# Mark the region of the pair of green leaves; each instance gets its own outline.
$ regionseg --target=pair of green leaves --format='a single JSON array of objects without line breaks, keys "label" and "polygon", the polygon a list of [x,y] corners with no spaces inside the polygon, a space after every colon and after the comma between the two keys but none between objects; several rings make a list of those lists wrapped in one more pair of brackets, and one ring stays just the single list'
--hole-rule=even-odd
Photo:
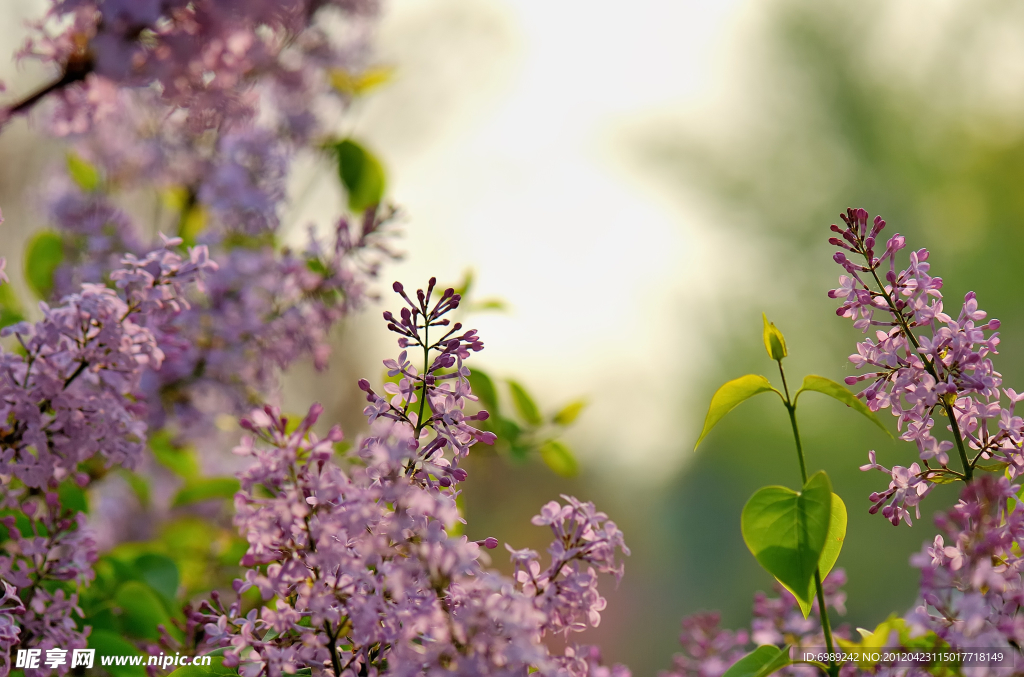
[{"label": "pair of green leaves", "polygon": [[832,490],[828,476],[823,472],[818,472],[809,479],[800,492],[781,486],[764,487],[756,492],[744,507],[741,518],[742,535],[747,546],[760,564],[794,595],[805,617],[810,613],[815,593],[814,575],[817,570],[823,579],[836,563],[844,541],[848,518],[845,504]]},{"label": "pair of green leaves", "polygon": [[[741,403],[754,396],[766,392],[774,392],[784,400],[782,393],[772,386],[766,377],[754,374],[749,374],[727,382],[718,389],[712,399],[702,431],[695,445],[695,450],[706,436],[724,416]],[[794,408],[802,393],[809,391],[825,394],[841,402],[866,417],[891,437],[889,432],[875,414],[866,405],[844,386],[824,377],[809,374],[804,379],[802,386],[795,395],[793,401]]]},{"label": "pair of green leaves", "polygon": [[[536,451],[547,466],[558,475],[569,478],[578,474],[579,465],[570,447],[561,440],[551,435],[573,424],[588,404],[586,400],[580,399],[572,401],[550,416],[545,416],[533,397],[520,382],[510,379],[506,381],[509,397],[519,421],[502,413],[496,384],[486,373],[474,368],[469,377],[473,393],[479,397],[482,406],[489,411],[490,417],[481,427],[496,433],[501,444],[507,443],[514,458],[523,458]],[[553,432],[548,424],[556,427]]]}]

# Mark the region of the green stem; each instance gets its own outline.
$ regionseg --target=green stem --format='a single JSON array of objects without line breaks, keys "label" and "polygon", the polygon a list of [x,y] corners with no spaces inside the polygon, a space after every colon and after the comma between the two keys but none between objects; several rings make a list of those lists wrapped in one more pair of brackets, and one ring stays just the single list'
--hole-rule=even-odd
[{"label": "green stem", "polygon": [[[816,568],[814,574],[814,578],[819,606],[819,611],[823,633],[827,647],[827,651],[830,655],[827,673],[830,677],[838,677],[839,667],[830,656],[834,653],[834,646],[821,578],[820,569]],[[803,485],[807,483],[807,478],[806,464],[796,417],[796,404],[790,396],[781,359],[777,361],[783,385],[785,396],[784,403],[788,412],[795,441]]]},{"label": "green stem", "polygon": [[784,371],[780,359],[778,365],[783,384],[785,395],[785,403],[789,416],[795,440],[802,480],[802,484],[806,484],[808,479],[805,460],[796,417],[796,404],[792,403]]},{"label": "green stem", "polygon": [[819,612],[824,635],[827,647],[827,651],[830,655],[828,674],[832,677],[836,677],[839,672],[839,667],[830,656],[835,653],[834,651],[830,623],[825,603],[825,599],[820,571],[816,569],[814,574],[814,578],[819,604]]}]

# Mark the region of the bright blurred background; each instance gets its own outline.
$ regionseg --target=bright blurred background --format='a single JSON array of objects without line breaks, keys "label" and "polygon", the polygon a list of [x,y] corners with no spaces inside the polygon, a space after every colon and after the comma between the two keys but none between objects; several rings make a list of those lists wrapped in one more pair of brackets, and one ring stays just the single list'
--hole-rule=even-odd
[{"label": "bright blurred background", "polygon": [[[594,501],[624,529],[633,552],[622,585],[612,592],[602,625],[579,639],[603,644],[606,659],[628,663],[639,676],[669,667],[681,617],[702,609],[721,609],[726,626],[747,625],[752,595],[772,582],[745,549],[739,533],[739,510],[754,489],[767,483],[797,485],[798,471],[783,409],[767,398],[742,405],[693,453],[709,398],[720,382],[752,371],[774,376],[760,339],[762,310],[787,334],[793,380],[812,372],[839,380],[851,370],[846,359],[859,335],[824,296],[840,272],[830,259],[827,228],[848,205],[879,213],[916,248],[928,246],[951,308],[972,288],[990,314],[1003,320],[1003,353],[997,364],[1011,387],[1024,378],[1024,302],[1020,261],[1024,232],[1024,4],[997,0],[834,1],[830,0],[637,0],[629,4],[471,0],[391,0],[377,38],[380,61],[396,67],[395,81],[365,102],[351,124],[388,166],[391,198],[405,211],[404,259],[385,276],[416,286],[432,275],[452,284],[474,268],[478,297],[503,297],[510,310],[471,316],[488,346],[477,362],[494,376],[519,378],[548,410],[581,395],[591,404],[567,438],[582,463],[578,478],[560,479],[538,461],[518,462],[481,451],[472,459],[465,497],[471,536],[543,549],[546,536],[528,520],[543,503],[563,492]],[[919,524],[897,528],[867,513],[869,492],[883,486],[883,476],[856,470],[873,448],[883,464],[912,462],[914,448],[884,438],[877,429],[831,400],[802,399],[801,420],[810,467],[826,469],[850,510],[850,528],[839,564],[849,572],[847,623],[868,627],[912,604],[918,578],[907,557],[933,536],[930,514],[955,499],[955,490],[934,493]],[[339,330],[334,361],[326,374],[300,367],[289,375],[284,397],[297,407],[313,399],[326,402],[353,435],[360,429],[358,375],[376,376],[394,345],[374,309]],[[0,247],[17,279],[25,235],[42,226],[33,193],[59,150],[40,144],[24,121],[0,135],[0,202],[5,214]],[[342,198],[312,164],[294,177],[296,239],[307,222],[338,211]],[[37,3],[5,3],[0,24],[6,53],[20,46],[21,21],[39,11]],[[1,76],[11,88],[30,89],[35,73],[9,66]]]}]

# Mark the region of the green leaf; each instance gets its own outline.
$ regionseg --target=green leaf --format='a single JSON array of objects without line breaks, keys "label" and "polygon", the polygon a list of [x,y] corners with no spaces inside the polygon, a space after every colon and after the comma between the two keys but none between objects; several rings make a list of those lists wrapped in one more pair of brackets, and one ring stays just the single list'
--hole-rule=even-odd
[{"label": "green leaf", "polygon": [[[87,638],[88,647],[96,650],[95,668],[101,666],[100,658],[104,656],[138,656],[142,653],[133,645],[114,632],[94,628]],[[144,666],[115,665],[101,667],[114,677],[145,677],[146,671]]]},{"label": "green leaf", "polygon": [[478,397],[481,403],[489,412],[492,416],[497,416],[499,412],[496,388],[491,378],[484,372],[474,367],[469,375],[469,379],[472,392]]},{"label": "green leaf", "polygon": [[232,675],[238,675],[237,669],[224,666],[222,657],[212,657],[210,666],[186,666],[180,667],[170,673],[167,677],[226,677]]},{"label": "green leaf", "polygon": [[769,356],[773,360],[778,361],[786,357],[788,353],[785,340],[783,334],[774,324],[769,322],[765,314],[762,313],[764,326],[763,331],[763,339],[766,350]]},{"label": "green leaf", "polygon": [[178,236],[182,238],[184,245],[191,246],[195,244],[199,236],[206,228],[208,221],[208,215],[206,209],[200,204],[196,203],[185,207],[185,211],[182,212],[179,219]]},{"label": "green leaf", "polygon": [[487,298],[472,302],[469,306],[469,312],[493,311],[506,312],[509,308],[507,302],[500,298]]},{"label": "green leaf", "polygon": [[48,299],[52,291],[54,274],[64,258],[63,241],[58,233],[50,231],[43,231],[36,234],[29,242],[26,248],[25,263],[25,279],[32,290],[40,299]]},{"label": "green leaf", "polygon": [[0,329],[25,320],[24,310],[12,286],[6,283],[0,283]]},{"label": "green leaf", "polygon": [[58,495],[62,507],[77,512],[88,513],[89,509],[86,494],[72,479],[67,479],[58,486]]},{"label": "green leaf", "polygon": [[565,406],[557,413],[553,417],[552,422],[558,425],[563,426],[571,425],[585,408],[588,403],[585,399],[578,399]]},{"label": "green leaf", "polygon": [[771,486],[757,490],[742,510],[741,525],[744,541],[759,563],[800,599],[810,603],[808,592],[828,537],[832,499],[831,484],[825,472],[818,472],[810,478],[799,493],[785,487]]},{"label": "green leaf", "polygon": [[532,426],[540,426],[544,422],[537,406],[532,398],[521,384],[511,379],[507,381],[512,395],[513,402],[517,411],[524,421]]},{"label": "green leaf", "polygon": [[759,647],[739,660],[724,673],[721,677],[764,677],[792,663],[789,654],[790,649],[788,645],[781,648],[770,645],[764,645]]},{"label": "green leaf", "polygon": [[826,378],[815,375],[809,375],[804,378],[802,386],[794,398],[794,404],[802,392],[809,391],[818,392],[829,396],[845,404],[865,416],[891,437],[893,436],[877,416],[853,393],[843,385]]},{"label": "green leaf", "polygon": [[187,479],[193,478],[199,475],[200,470],[198,460],[193,450],[188,447],[179,447],[173,444],[171,436],[167,431],[162,430],[148,437],[149,447],[156,460],[176,474]]},{"label": "green leaf", "polygon": [[231,477],[211,477],[209,478],[196,478],[187,483],[178,493],[172,502],[172,506],[176,507],[212,499],[225,499],[233,497],[240,487],[239,481]]},{"label": "green leaf", "polygon": [[[842,500],[837,494],[833,493],[828,533],[826,543],[818,562],[818,570],[823,581],[834,566],[842,549],[846,533],[848,517],[846,506]],[[812,607],[811,601],[807,601],[793,593],[805,618],[810,614]],[[812,581],[806,594],[806,600],[812,600],[816,593],[815,587]]]},{"label": "green leaf", "polygon": [[148,508],[151,501],[151,491],[148,478],[138,473],[121,468],[119,473],[133,491],[142,507]]},{"label": "green leaf", "polygon": [[704,438],[725,415],[737,406],[751,397],[764,392],[774,392],[782,397],[781,393],[772,387],[768,379],[759,375],[749,374],[727,382],[718,389],[712,398],[702,431],[694,447],[695,451]]},{"label": "green leaf", "polygon": [[333,145],[338,163],[339,176],[348,193],[348,207],[354,212],[361,212],[380,203],[384,193],[386,181],[383,167],[377,158],[361,145],[350,139],[345,139]]},{"label": "green leaf", "polygon": [[475,280],[475,271],[471,268],[467,268],[463,274],[462,280],[457,284],[453,286],[454,292],[464,298],[472,288]]},{"label": "green leaf", "polygon": [[178,568],[174,561],[168,557],[154,553],[147,553],[136,558],[134,564],[143,581],[163,597],[172,606],[177,598],[180,581]]},{"label": "green leaf", "polygon": [[146,584],[138,581],[128,581],[119,588],[115,596],[115,603],[121,610],[121,623],[126,634],[134,638],[157,640],[159,636],[158,625],[162,624],[170,631],[174,627],[170,624],[170,619],[157,593]]},{"label": "green leaf", "polygon": [[68,152],[66,158],[66,163],[68,172],[72,180],[85,192],[93,192],[98,189],[101,183],[101,176],[99,171],[96,167],[73,152]]},{"label": "green leaf", "polygon": [[548,466],[555,473],[564,477],[570,477],[575,476],[578,472],[578,465],[574,456],[569,447],[559,440],[548,440],[540,446],[540,454],[543,460]]}]

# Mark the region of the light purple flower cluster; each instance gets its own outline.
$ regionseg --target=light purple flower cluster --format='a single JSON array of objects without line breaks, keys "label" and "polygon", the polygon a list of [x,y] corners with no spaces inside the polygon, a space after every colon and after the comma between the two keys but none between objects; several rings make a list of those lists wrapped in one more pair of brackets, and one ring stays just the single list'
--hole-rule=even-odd
[{"label": "light purple flower cluster", "polygon": [[[840,286],[828,294],[841,302],[836,314],[854,320],[854,325],[866,331],[876,326],[875,336],[860,343],[850,362],[870,372],[845,379],[848,384],[871,379],[871,384],[859,394],[873,412],[890,407],[904,440],[916,443],[922,464],[887,469],[875,462],[873,451],[869,463],[861,469],[879,469],[893,477],[888,491],[872,494],[872,513],[880,510],[895,525],[902,520],[911,523],[909,507],[920,517],[918,505],[935,481],[970,480],[981,461],[992,461],[998,469],[1008,467],[1012,477],[1024,471],[1021,446],[1024,435],[1024,420],[1014,414],[1015,403],[1024,397],[1002,387],[1001,375],[994,369],[991,358],[1000,342],[997,333],[999,320],[987,320],[973,292],[968,293],[957,316],[944,313],[940,278],[930,276],[929,252],[923,249],[909,253],[909,266],[897,272],[896,255],[906,247],[905,238],[897,233],[887,240],[880,254],[876,250],[885,222],[878,216],[869,226],[867,211],[850,209],[842,217],[846,227],[831,226],[841,237],[831,237],[830,243],[841,248],[833,257],[848,273],[840,277]],[[953,439],[940,441],[933,432],[936,410],[944,414]],[[962,470],[948,468],[950,450],[957,448]],[[857,261],[848,257],[846,251],[857,255]]]},{"label": "light purple flower cluster", "polygon": [[332,49],[324,30],[316,26],[330,8],[356,21],[376,15],[376,3],[361,0],[232,2],[216,0],[154,0],[142,3],[135,0],[74,1],[55,0],[22,53],[58,67],[62,73],[56,81],[10,109],[8,114],[22,113],[50,92],[58,95],[60,131],[77,134],[113,107],[118,88],[145,87],[158,93],[165,105],[187,111],[187,126],[198,131],[219,127],[226,120],[253,116],[261,92],[246,85],[259,77],[287,103],[282,110],[284,121],[300,129],[309,116],[308,80],[311,69],[329,67],[345,56]]},{"label": "light purple flower cluster", "polygon": [[28,487],[47,488],[76,473],[78,464],[98,453],[109,463],[133,467],[145,444],[145,425],[137,419],[140,380],[145,369],[158,368],[165,357],[155,336],[181,310],[188,307],[184,286],[217,265],[208,259],[205,247],[192,248],[188,260],[166,247],[177,247],[181,240],[168,239],[164,247],[140,259],[129,254],[110,278],[121,291],[89,283],[54,307],[40,303],[44,319],[33,324],[22,322],[3,329],[2,335],[15,337],[23,353],[0,350],[0,471],[5,485],[14,479]]},{"label": "light purple flower cluster", "polygon": [[[818,613],[818,599],[814,599],[812,612],[805,619],[794,596],[779,584],[775,584],[776,597],[770,597],[761,591],[755,594],[751,628],[733,631],[720,628],[720,615],[716,612],[702,612],[683,619],[680,641],[684,651],[674,656],[672,669],[660,672],[660,677],[719,677],[743,656],[757,646],[770,645],[789,645],[797,649],[811,648],[821,651],[825,644]],[[847,581],[843,569],[833,569],[822,583],[827,605],[839,614],[845,614],[846,593],[841,589]],[[773,674],[809,677],[819,674],[817,668],[805,665],[793,665]],[[832,628],[833,636],[846,639],[848,635],[847,628]]]},{"label": "light purple flower cluster", "polygon": [[[343,466],[334,446],[343,438],[337,426],[320,439],[311,429],[322,410],[317,404],[296,427],[271,406],[251,413],[242,423],[249,432],[235,452],[255,459],[255,465],[241,475],[242,489],[236,497],[237,524],[250,544],[242,564],[250,569],[234,586],[239,593],[256,586],[264,600],[275,600],[242,615],[239,601],[226,607],[217,595],[193,616],[205,626],[206,645],[228,647],[225,664],[238,666],[243,677],[275,676],[307,667],[339,675],[386,674],[520,675],[533,668],[541,674],[580,677],[628,677],[624,667],[603,668],[598,652],[586,647],[570,647],[563,656],[551,656],[542,641],[545,633],[569,633],[598,623],[605,603],[596,590],[597,572],[622,574],[615,550],[627,553],[620,531],[591,505],[567,498],[568,504],[549,503],[532,522],[553,528],[552,565],[542,574],[533,551],[512,551],[517,573],[514,581],[486,569],[481,547],[496,548],[497,538],[474,542],[449,533],[459,520],[455,483],[466,478],[455,463],[480,434],[465,430],[462,407],[473,398],[462,359],[482,347],[474,331],[461,333],[458,323],[432,343],[429,330],[449,326],[443,315],[458,305],[458,296],[448,289],[432,304],[434,282],[413,301],[396,285],[408,305],[398,320],[386,313],[403,346],[421,346],[427,366],[419,372],[402,357],[388,365],[410,383],[390,388],[392,403],[376,395],[365,381],[360,384],[373,404],[366,410],[374,428]],[[417,413],[411,406],[430,400],[430,412],[421,404]],[[452,460],[442,455],[451,446]]]},{"label": "light purple flower cluster", "polygon": [[[1013,652],[1024,643],[1024,588],[1020,578],[1024,567],[1021,548],[1024,543],[1024,511],[1016,497],[1019,487],[1011,485],[1007,478],[986,475],[978,478],[964,489],[958,504],[935,518],[941,532],[912,559],[912,564],[922,570],[919,604],[905,619],[917,633],[932,631],[954,648],[985,648],[1004,649]],[[977,676],[987,674],[984,668],[979,668]]]},{"label": "light purple flower cluster", "polygon": [[[476,429],[468,422],[488,419],[487,410],[468,415],[463,411],[467,403],[478,399],[471,391],[468,377],[471,371],[462,363],[474,351],[483,350],[483,344],[474,330],[463,331],[462,323],[452,323],[445,315],[458,308],[461,297],[449,287],[434,300],[435,278],[431,278],[427,290],[418,289],[415,302],[406,294],[402,285],[396,281],[393,287],[406,303],[397,319],[389,310],[383,314],[389,329],[400,335],[399,347],[403,349],[397,360],[385,360],[389,376],[398,381],[385,384],[384,390],[391,398],[378,394],[364,378],[358,382],[369,404],[363,411],[372,425],[372,436],[363,441],[360,451],[364,459],[379,468],[401,466],[405,474],[418,477],[429,484],[436,480],[441,487],[449,487],[466,478],[466,472],[457,466],[477,441],[492,445],[496,435]],[[418,348],[422,366],[419,370],[409,358],[409,347]],[[451,458],[445,458],[445,449],[450,449]]]},{"label": "light purple flower cluster", "polygon": [[[283,369],[302,356],[311,356],[318,367],[326,365],[329,329],[345,314],[360,306],[381,262],[394,256],[386,244],[393,209],[373,208],[351,220],[340,218],[328,243],[311,237],[305,252],[280,247],[286,178],[296,155],[323,152],[353,94],[335,85],[336,76],[366,68],[366,37],[378,10],[376,2],[363,0],[235,2],[178,0],[78,2],[54,0],[45,19],[38,24],[23,53],[59,68],[62,77],[9,108],[8,113],[28,112],[45,100],[56,104],[44,119],[51,134],[68,137],[74,150],[71,176],[54,179],[46,195],[51,220],[64,242],[64,262],[55,272],[53,299],[75,292],[82,283],[103,282],[126,251],[139,255],[148,249],[149,232],[170,227],[188,244],[205,243],[221,265],[205,297],[193,297],[191,310],[157,340],[166,357],[160,372],[147,375],[148,423],[154,427],[175,423],[176,443],[185,444],[210,435],[216,414],[239,415],[271,394]],[[118,204],[120,194],[137,201],[140,194],[155,197],[158,207],[155,223],[140,223]]]},{"label": "light purple flower cluster", "polygon": [[[83,485],[90,479],[79,466],[99,454],[108,465],[133,466],[145,445],[146,424],[138,419],[141,376],[146,369],[157,368],[164,357],[155,335],[187,305],[184,287],[217,266],[208,259],[205,247],[194,247],[186,260],[172,250],[181,240],[166,239],[163,247],[140,259],[128,253],[111,277],[116,289],[94,284],[84,285],[79,293],[66,296],[57,307],[39,304],[45,318],[33,324],[23,322],[4,329],[3,336],[14,336],[22,350],[17,353],[0,348],[0,505],[7,534],[0,557],[0,576],[5,592],[0,607],[0,652],[5,656],[0,675],[11,669],[6,661],[13,646],[62,649],[85,648],[85,634],[72,616],[78,614],[76,589],[60,587],[59,582],[82,584],[93,578],[91,567],[97,556],[94,541],[84,526],[85,515],[62,504],[57,491],[61,482]],[[50,673],[48,669],[27,670],[28,677]]]},{"label": "light purple flower cluster", "polygon": [[[9,515],[1,520],[6,531],[5,554],[0,556],[0,581],[5,589],[0,604],[0,674],[7,674],[12,648],[67,649],[86,648],[86,633],[78,627],[75,618],[83,615],[78,605],[78,594],[60,583],[85,584],[94,577],[92,568],[97,556],[95,544],[85,526],[85,516],[62,506],[56,491],[45,491],[42,497],[29,495],[22,489],[5,489],[1,506]],[[26,677],[42,677],[51,673],[49,668],[26,669]],[[69,668],[62,665],[57,674],[65,674]],[[19,521],[12,513],[20,515]]]}]

